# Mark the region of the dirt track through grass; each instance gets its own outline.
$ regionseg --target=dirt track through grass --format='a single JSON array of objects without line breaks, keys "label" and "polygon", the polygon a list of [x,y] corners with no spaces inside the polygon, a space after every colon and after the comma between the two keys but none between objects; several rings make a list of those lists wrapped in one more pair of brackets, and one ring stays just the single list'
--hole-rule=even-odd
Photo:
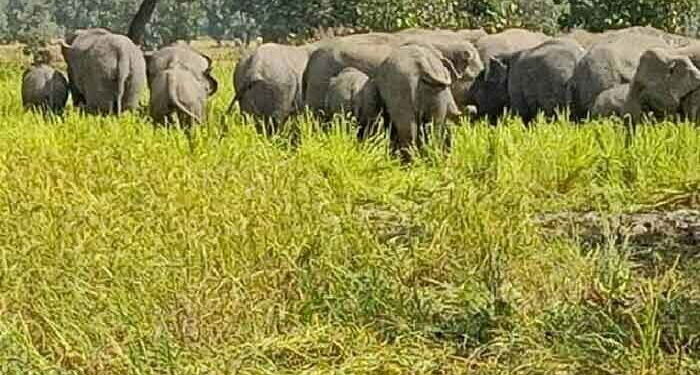
[{"label": "dirt track through grass", "polygon": [[58,122],[22,112],[19,99],[20,67],[8,63],[0,67],[0,374],[687,374],[700,373],[698,338],[700,331],[700,262],[696,252],[668,253],[656,248],[642,255],[615,237],[591,247],[572,237],[544,237],[533,218],[547,212],[596,211],[617,213],[697,207],[700,176],[700,130],[695,125],[666,123],[642,127],[631,140],[619,122],[603,121],[580,125],[540,122],[529,130],[512,118],[497,128],[465,122],[455,129],[454,148],[448,155],[433,147],[407,167],[388,155],[386,139],[358,144],[347,121],[338,120],[329,131],[303,115],[296,122],[296,136],[262,137],[242,115],[222,116],[231,97],[230,64],[220,64],[217,74],[224,85],[212,102],[211,119],[190,141],[178,130],[155,129],[141,114],[107,119],[70,114]]}]

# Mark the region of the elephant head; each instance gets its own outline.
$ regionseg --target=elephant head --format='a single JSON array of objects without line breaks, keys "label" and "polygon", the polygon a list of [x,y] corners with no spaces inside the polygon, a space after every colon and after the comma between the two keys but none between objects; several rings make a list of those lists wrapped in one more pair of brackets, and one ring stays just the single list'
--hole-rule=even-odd
[{"label": "elephant head", "polygon": [[468,104],[475,105],[478,111],[479,115],[485,115],[494,118],[500,116],[503,110],[508,103],[508,93],[507,89],[508,83],[509,66],[507,61],[501,58],[491,57],[488,62],[486,67],[476,78],[469,90],[467,96]]},{"label": "elephant head", "polygon": [[646,51],[640,59],[640,63],[632,83],[632,91],[643,110],[649,110],[655,113],[661,113],[672,114],[677,112],[680,108],[683,98],[700,87],[700,70],[696,67],[688,56],[676,53],[672,50],[657,48],[653,48]]}]

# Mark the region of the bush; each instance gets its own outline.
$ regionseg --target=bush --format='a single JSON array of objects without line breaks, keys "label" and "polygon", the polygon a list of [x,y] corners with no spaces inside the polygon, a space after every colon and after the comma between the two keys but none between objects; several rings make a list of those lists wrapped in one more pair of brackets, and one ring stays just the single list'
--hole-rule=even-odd
[{"label": "bush", "polygon": [[643,0],[639,1],[617,0],[569,0],[570,12],[561,19],[561,26],[567,28],[579,27],[588,29],[592,31],[601,31],[632,26],[652,26],[669,32],[678,33],[682,32],[687,19],[687,15],[695,13],[698,9],[698,3],[693,0]]},{"label": "bush", "polygon": [[11,40],[18,41],[33,46],[44,46],[58,33],[58,27],[54,21],[52,13],[53,3],[42,0],[10,0],[7,4],[5,15],[7,17],[6,24],[7,38]]}]

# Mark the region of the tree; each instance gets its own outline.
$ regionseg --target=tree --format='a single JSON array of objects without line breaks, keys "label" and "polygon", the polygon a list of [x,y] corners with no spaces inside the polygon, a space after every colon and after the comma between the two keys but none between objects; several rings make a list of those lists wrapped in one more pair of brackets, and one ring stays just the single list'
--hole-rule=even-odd
[{"label": "tree", "polygon": [[161,45],[170,43],[179,40],[194,40],[199,34],[204,18],[204,13],[203,0],[179,1],[181,0],[163,0],[158,4],[157,9],[154,15],[150,35],[154,43]]},{"label": "tree", "polygon": [[570,6],[570,12],[559,22],[563,28],[580,27],[595,31],[600,31],[631,26],[652,26],[670,32],[681,32],[686,25],[689,15],[695,14],[698,10],[697,0],[646,0],[638,1],[616,0],[569,0]]},{"label": "tree", "polygon": [[257,22],[247,13],[242,11],[239,6],[240,0],[205,0],[203,6],[206,20],[203,31],[209,36],[218,41],[228,39],[239,38],[246,41],[251,37],[259,35],[259,27]]},{"label": "tree", "polygon": [[8,14],[7,0],[0,0],[0,40],[5,42],[9,41],[8,29],[8,25],[7,12]]},{"label": "tree", "polygon": [[146,27],[149,21],[150,21],[158,3],[158,0],[144,0],[140,6],[129,27],[128,34],[129,38],[137,45],[143,45],[146,31]]},{"label": "tree", "polygon": [[53,6],[53,2],[42,0],[10,0],[7,4],[7,23],[8,37],[12,40],[21,42],[27,45],[27,49],[25,51],[31,54],[35,54],[39,48],[45,47],[49,42],[58,32],[58,27],[54,21],[52,13]]}]

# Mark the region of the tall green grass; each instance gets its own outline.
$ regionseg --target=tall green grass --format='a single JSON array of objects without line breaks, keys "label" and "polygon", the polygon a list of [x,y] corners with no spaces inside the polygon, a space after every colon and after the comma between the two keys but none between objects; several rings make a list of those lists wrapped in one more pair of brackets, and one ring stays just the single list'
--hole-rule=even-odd
[{"label": "tall green grass", "polygon": [[339,118],[325,127],[306,114],[298,117],[289,130],[268,138],[257,134],[251,120],[240,114],[223,115],[232,94],[229,64],[220,64],[216,72],[224,86],[211,103],[210,120],[189,138],[179,131],[156,128],[140,113],[111,118],[84,116],[70,110],[63,120],[23,112],[19,99],[20,66],[0,66],[0,374],[691,374],[700,373],[700,263],[695,252],[681,253],[652,248],[655,257],[639,256],[638,250],[611,235],[609,242],[590,247],[574,238],[545,238],[532,220],[539,213],[566,211],[627,212],[654,209],[700,208],[700,130],[693,125],[668,123],[644,126],[629,140],[622,124],[611,120],[576,125],[564,121],[540,122],[527,129],[516,119],[507,119],[498,127],[465,121],[454,128],[453,150],[447,153],[434,145],[406,166],[390,155],[385,138],[357,143],[352,123]]}]

